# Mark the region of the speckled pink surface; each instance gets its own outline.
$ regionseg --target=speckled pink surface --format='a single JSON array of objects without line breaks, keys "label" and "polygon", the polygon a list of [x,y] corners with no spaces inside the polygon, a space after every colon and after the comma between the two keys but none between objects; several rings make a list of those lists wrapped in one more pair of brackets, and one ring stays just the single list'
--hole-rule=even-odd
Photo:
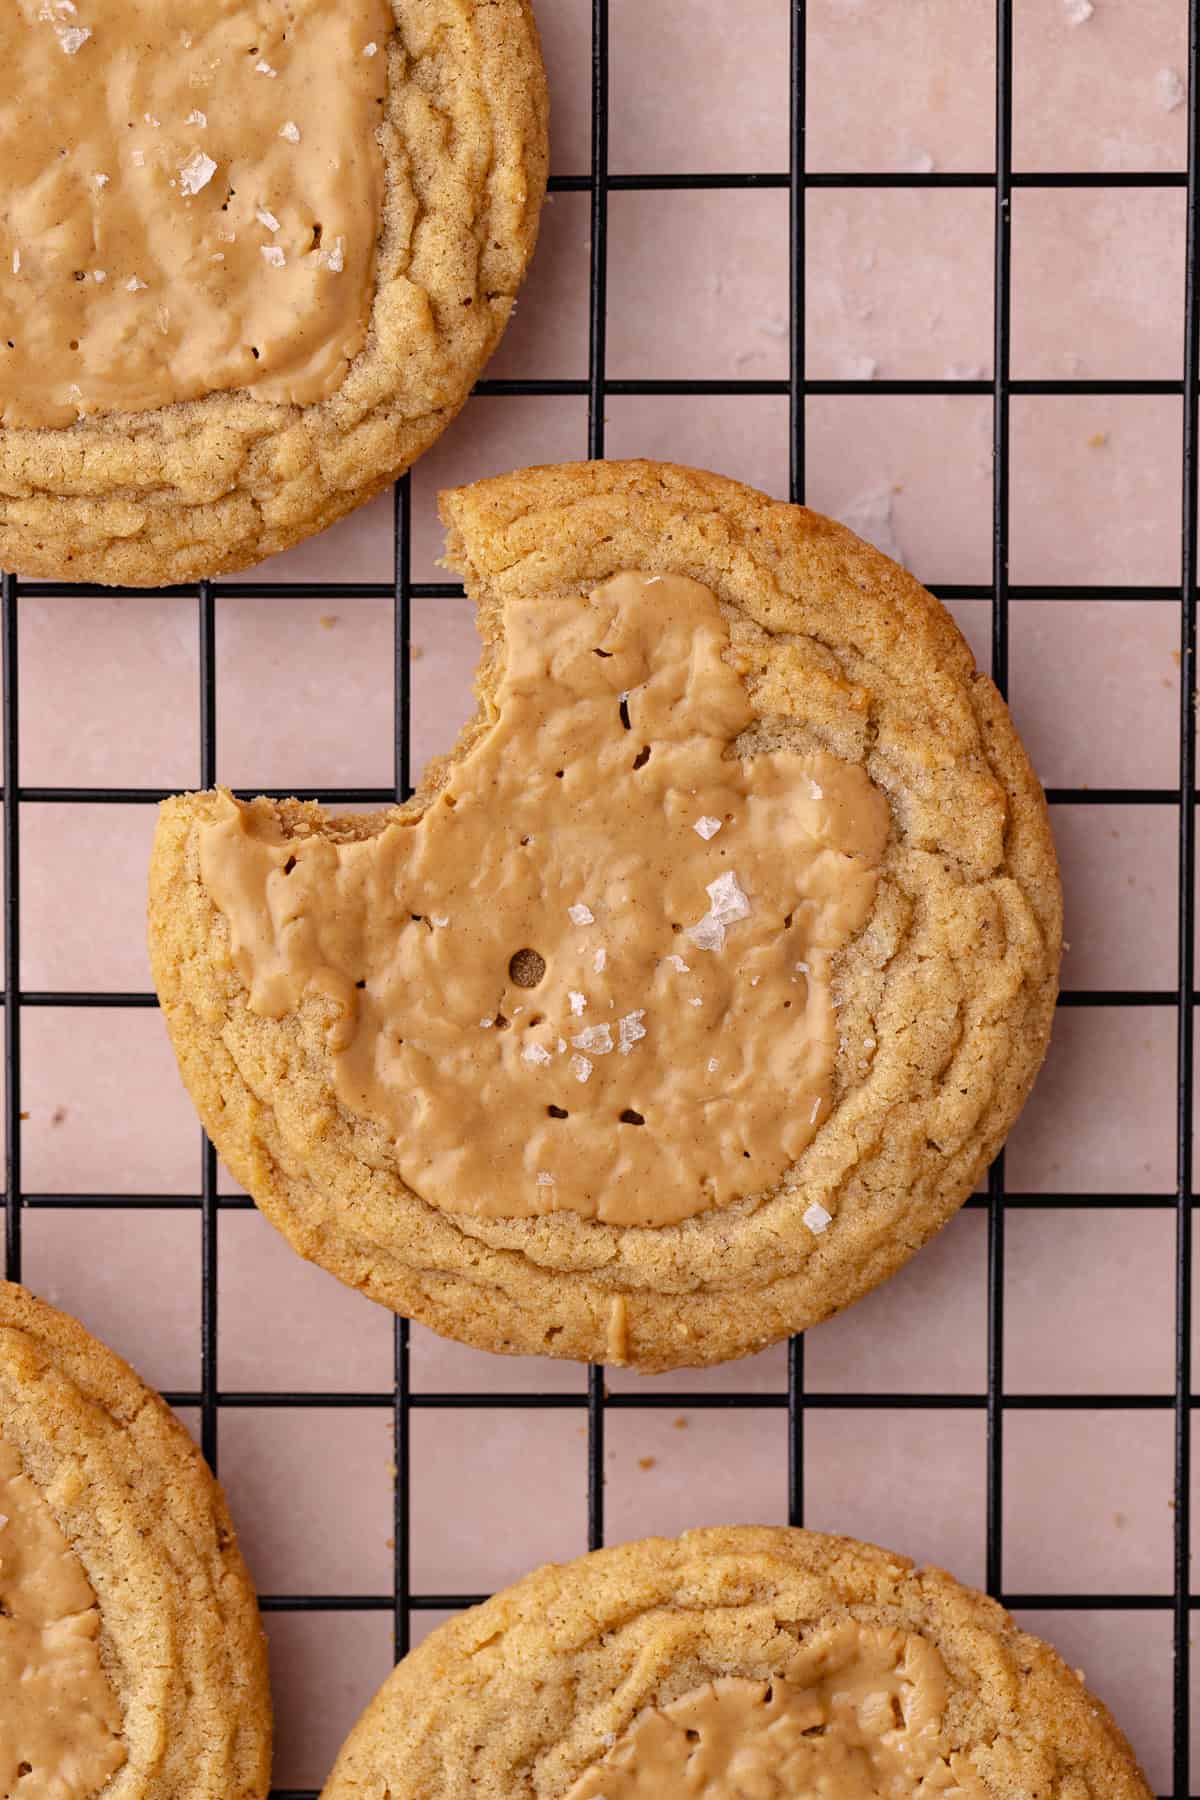
[{"label": "speckled pink surface", "polygon": [[[1008,1188],[1052,1203],[1008,1212],[1005,1383],[1010,1392],[1168,1396],[1173,1382],[1172,1216],[1136,1200],[1174,1187],[1174,1012],[1097,1006],[1061,1011],[1048,1066],[1008,1148]],[[874,1539],[984,1581],[984,1412],[888,1408],[894,1392],[982,1395],[986,1379],[986,1219],[969,1209],[885,1289],[809,1337],[806,1382],[822,1403],[805,1424],[807,1523]],[[1167,1594],[1171,1591],[1171,1411],[1010,1412],[1005,1432],[1004,1585],[1048,1600],[1028,1621],[1081,1666],[1129,1731],[1158,1792],[1170,1783],[1170,1616],[1165,1610],[1056,1610],[1054,1593]],[[807,213],[807,357],[812,378],[990,377],[992,350],[992,195],[986,190],[814,190]],[[20,603],[21,783],[185,787],[198,775],[196,610],[188,599],[47,599],[26,590]],[[787,375],[787,193],[613,193],[609,229],[609,373],[621,377],[779,378]],[[387,786],[391,780],[391,608],[388,600],[253,598],[217,602],[218,777],[244,787]],[[1013,205],[1012,373],[1018,377],[1180,377],[1185,198],[1182,190],[1018,190]],[[1012,579],[1026,588],[1170,584],[1179,578],[1180,401],[1170,397],[1019,397],[1012,402]],[[816,171],[988,170],[992,163],[994,28],[989,0],[809,0],[808,165]],[[787,0],[611,0],[612,170],[780,170],[788,151]],[[1172,787],[1176,778],[1178,608],[1168,600],[1028,599],[1011,606],[1011,702],[1041,778],[1051,787]],[[37,1009],[23,1013],[24,1185],[33,1194],[195,1194],[200,1135],[154,1011]],[[481,1591],[585,1546],[585,1428],[580,1410],[438,1410],[413,1416],[412,1582],[419,1593]],[[265,1593],[387,1594],[391,1581],[391,1434],[387,1410],[223,1410],[219,1462],[254,1572]],[[872,530],[930,584],[986,584],[991,552],[990,396],[886,397],[869,390],[808,400],[808,499]],[[1096,0],[1091,18],[1071,26],[1063,0],[1018,0],[1015,31],[1016,162],[1019,169],[1178,170],[1185,159],[1185,108],[1170,104],[1185,63],[1186,0]],[[782,1348],[741,1366],[650,1381],[613,1373],[611,1389],[682,1392],[679,1407],[609,1416],[606,1497],[610,1540],[704,1522],[787,1518],[785,1414],[689,1408],[686,1395],[786,1390]],[[26,1213],[25,1277],[176,1393],[199,1387],[200,1234],[196,1213],[137,1207]],[[27,804],[22,811],[22,986],[32,990],[149,988],[141,917],[152,808]],[[391,1319],[294,1256],[254,1212],[219,1220],[220,1385],[223,1390],[382,1391],[391,1385]],[[1056,807],[1068,906],[1066,988],[1166,990],[1174,984],[1176,813],[1170,805]],[[270,1616],[281,1787],[319,1787],[348,1725],[390,1665],[390,1615],[344,1610]],[[787,495],[787,401],[780,397],[610,397],[607,449],[706,464]],[[437,489],[487,472],[586,452],[584,401],[477,397],[413,475],[413,577],[438,579]],[[587,373],[588,198],[558,193],[495,376],[580,377]],[[414,761],[450,744],[466,710],[475,651],[469,603],[418,600],[413,610]],[[588,0],[539,0],[554,95],[554,171],[583,174],[589,161]],[[491,1359],[413,1330],[416,1390],[583,1393],[575,1367]],[[391,513],[386,499],[256,574],[333,582],[390,579]],[[964,600],[953,610],[986,667],[990,604]],[[1054,1194],[1129,1196],[1103,1211],[1053,1205]],[[837,1408],[844,1391],[881,1395],[871,1410]]]}]

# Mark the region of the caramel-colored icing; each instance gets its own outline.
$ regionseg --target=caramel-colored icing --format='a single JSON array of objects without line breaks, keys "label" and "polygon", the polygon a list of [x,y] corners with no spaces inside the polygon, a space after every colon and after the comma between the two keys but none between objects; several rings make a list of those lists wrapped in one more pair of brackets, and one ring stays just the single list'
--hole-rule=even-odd
[{"label": "caramel-colored icing", "polygon": [[8,0],[0,10],[0,169],[0,424],[61,427],[88,413],[152,409],[222,390],[248,388],[265,400],[313,403],[333,393],[367,336],[384,181],[382,152],[377,142],[393,19],[387,0],[299,0]]},{"label": "caramel-colored icing", "polygon": [[946,1672],[937,1648],[922,1637],[846,1620],[817,1634],[798,1651],[782,1677],[766,1681],[722,1677],[662,1707],[644,1710],[605,1756],[572,1786],[566,1800],[928,1800],[986,1800],[986,1792],[968,1759],[949,1750],[945,1736]]},{"label": "caramel-colored icing", "polygon": [[15,1800],[92,1800],[126,1761],[121,1710],[99,1655],[100,1616],[96,1597],[79,1559],[56,1522],[43,1495],[25,1473],[18,1452],[0,1438],[0,1793]]},{"label": "caramel-colored icing", "polygon": [[710,590],[688,579],[628,573],[579,598],[509,603],[505,617],[507,662],[486,729],[420,818],[394,819],[365,841],[286,833],[271,805],[223,799],[219,817],[200,833],[200,875],[228,924],[231,954],[255,1012],[278,1021],[317,997],[335,1012],[326,1034],[337,1097],[350,1115],[376,1122],[391,1139],[403,1178],[425,1201],[452,1212],[508,1219],[564,1210],[622,1225],[664,1226],[775,1184],[828,1117],[838,1034],[831,987],[832,962],[869,917],[890,821],[886,801],[862,770],[823,752],[738,752],[736,741],[753,719],[744,686],[729,658],[728,627]]}]

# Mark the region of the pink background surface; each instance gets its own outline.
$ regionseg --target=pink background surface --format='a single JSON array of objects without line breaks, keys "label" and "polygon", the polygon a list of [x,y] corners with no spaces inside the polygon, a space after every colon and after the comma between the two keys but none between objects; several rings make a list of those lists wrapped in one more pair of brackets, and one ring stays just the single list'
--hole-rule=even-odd
[{"label": "pink background surface", "polygon": [[[1099,1007],[1061,1012],[1049,1063],[1009,1146],[1008,1185],[1015,1194],[1129,1196],[1112,1209],[1013,1207],[1008,1216],[1005,1385],[1014,1393],[1169,1394],[1172,1381],[1172,1217],[1139,1199],[1173,1188],[1174,1013]],[[808,206],[807,354],[813,378],[990,375],[992,200],[988,191],[814,191]],[[188,599],[48,599],[27,588],[20,603],[21,783],[187,787],[198,775],[196,608]],[[775,378],[787,376],[787,193],[614,193],[609,224],[610,375]],[[390,601],[221,599],[217,608],[219,779],[249,787],[388,786],[393,708]],[[1013,375],[1180,378],[1185,208],[1181,189],[1017,192],[1013,208]],[[1012,402],[1012,578],[1018,584],[1167,584],[1179,578],[1180,401],[1174,397],[1030,397]],[[813,170],[978,170],[992,167],[993,18],[988,0],[810,0],[808,159]],[[1013,1593],[1171,1591],[1171,1412],[1010,1413],[1005,1438],[1004,1586]],[[612,0],[612,170],[778,170],[787,166],[786,0]],[[196,1194],[199,1134],[156,1012],[106,1009],[23,1013],[24,1184],[32,1194]],[[1171,602],[1030,600],[1011,606],[1011,702],[1041,778],[1049,786],[1169,787],[1176,781],[1177,609]],[[482,1591],[585,1547],[585,1424],[580,1410],[418,1411],[412,1442],[413,1584],[418,1592]],[[386,1594],[391,1584],[391,1435],[387,1410],[224,1410],[219,1461],[254,1574],[265,1593]],[[929,583],[978,584],[990,578],[990,398],[886,397],[867,392],[808,402],[808,499],[831,513],[886,521],[889,543]],[[1099,0],[1085,25],[1069,26],[1062,0],[1021,0],[1016,9],[1016,162],[1021,169],[1170,170],[1184,166],[1185,109],[1163,107],[1159,71],[1185,68],[1185,0]],[[807,1417],[807,1523],[863,1535],[983,1582],[985,1437],[982,1411],[906,1411],[818,1408]],[[197,1213],[145,1206],[25,1214],[25,1276],[172,1391],[199,1385],[200,1237]],[[144,885],[151,807],[27,805],[22,811],[22,987],[145,991]],[[253,1212],[220,1217],[220,1387],[230,1390],[385,1390],[391,1383],[391,1319],[296,1258]],[[967,1210],[887,1288],[809,1337],[810,1390],[982,1394],[986,1380],[985,1218]],[[610,1541],[710,1521],[787,1519],[785,1414],[689,1409],[609,1415],[607,1511]],[[1118,805],[1055,809],[1068,901],[1066,988],[1169,988],[1174,982],[1175,809]],[[319,1787],[348,1725],[391,1664],[388,1614],[271,1615],[280,1786]],[[787,495],[787,404],[783,398],[611,398],[607,449],[709,465]],[[1170,1784],[1169,1613],[1049,1609],[1026,1618],[1079,1665],[1121,1718],[1159,1792]],[[477,397],[413,475],[414,579],[439,579],[436,490],[495,470],[586,453],[584,401]],[[491,376],[581,377],[587,369],[588,199],[560,193],[548,204],[537,262]],[[414,603],[414,765],[449,745],[466,710],[476,645],[467,602]],[[590,9],[585,0],[539,0],[554,96],[554,172],[587,171]],[[386,499],[257,572],[262,579],[389,580],[391,505]],[[579,1368],[486,1358],[413,1329],[416,1389],[584,1392]],[[672,1391],[785,1390],[783,1348],[746,1364],[649,1383]],[[989,604],[964,601],[954,611],[986,667]]]}]

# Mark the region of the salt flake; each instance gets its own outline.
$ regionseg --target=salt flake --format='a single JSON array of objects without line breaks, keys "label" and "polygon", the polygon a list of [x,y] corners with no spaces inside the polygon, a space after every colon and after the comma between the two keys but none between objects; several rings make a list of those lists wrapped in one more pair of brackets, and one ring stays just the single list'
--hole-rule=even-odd
[{"label": "salt flake", "polygon": [[482,1018],[479,1023],[481,1029],[491,1029],[494,1025],[494,1018]]},{"label": "salt flake", "polygon": [[694,831],[706,841],[711,839],[721,828],[722,820],[708,815],[701,817],[693,826]]},{"label": "salt flake", "polygon": [[98,284],[103,284],[107,279],[107,271],[100,269],[92,270],[93,280]]},{"label": "salt flake", "polygon": [[269,246],[260,246],[260,253],[265,262],[276,268],[283,268],[287,262],[283,249],[277,246],[271,245]]},{"label": "salt flake", "polygon": [[93,183],[97,189],[101,189],[109,184],[110,178],[107,173],[95,173],[92,177]]},{"label": "salt flake", "polygon": [[688,1002],[692,1007],[697,1008],[701,1007],[703,1003],[702,998],[698,997],[691,997]]},{"label": "salt flake", "polygon": [[594,972],[599,973],[605,969],[607,957],[605,948],[601,947],[596,950],[593,960],[593,966]]},{"label": "salt flake", "polygon": [[202,129],[207,127],[208,122],[206,113],[198,109],[194,109],[188,116],[185,122],[189,125],[198,127]]},{"label": "salt flake", "polygon": [[257,208],[256,213],[256,220],[272,233],[276,233],[280,228],[280,222],[277,217],[266,208]]},{"label": "salt flake", "polygon": [[681,973],[686,973],[690,972],[690,967],[678,953],[672,953],[665,957],[664,961]]},{"label": "salt flake", "polygon": [[547,1065],[551,1060],[550,1054],[542,1045],[535,1042],[528,1042],[522,1050],[522,1060],[533,1065]]},{"label": "salt flake", "polygon": [[570,990],[568,996],[571,1012],[576,1015],[582,1014],[587,1004],[586,997],[582,992],[575,990]]},{"label": "salt flake", "polygon": [[74,56],[92,36],[90,29],[79,27],[70,27],[57,23],[54,28],[57,39],[64,53]]},{"label": "salt flake", "polygon": [[439,928],[444,928],[449,926],[450,920],[448,915],[440,914],[430,914],[430,921],[433,926]]},{"label": "salt flake", "polygon": [[622,1017],[618,1024],[619,1045],[622,1056],[630,1054],[635,1043],[647,1036],[646,1030],[641,1021],[645,1015],[645,1009],[637,1009]]},{"label": "salt flake", "polygon": [[574,1055],[570,1061],[570,1068],[572,1073],[581,1084],[586,1082],[591,1076],[593,1065],[584,1055]]},{"label": "salt flake", "polygon": [[700,949],[720,949],[724,946],[726,925],[748,916],[751,910],[749,898],[740,887],[736,873],[729,870],[707,885],[706,890],[710,898],[710,910],[697,924],[689,929],[688,936]]},{"label": "salt flake", "polygon": [[719,1064],[718,1059],[714,1057],[709,1059],[707,1067],[709,1073],[714,1073],[718,1070]]},{"label": "salt flake", "polygon": [[805,1224],[812,1233],[818,1235],[824,1232],[832,1220],[832,1215],[822,1206],[814,1201],[808,1208],[802,1216]]},{"label": "salt flake", "polygon": [[584,926],[594,924],[594,916],[590,908],[585,903],[577,903],[567,908],[568,916],[575,925]]},{"label": "salt flake", "polygon": [[255,71],[273,79],[277,77],[277,71],[264,60],[260,60],[255,66]]},{"label": "salt flake", "polygon": [[298,144],[301,140],[301,134],[298,126],[294,121],[288,120],[280,129],[278,136],[293,144]]},{"label": "salt flake", "polygon": [[549,1171],[537,1171],[536,1184],[540,1187],[551,1187],[555,1185],[555,1177]]},{"label": "salt flake", "polygon": [[19,274],[21,266],[21,253],[19,248],[14,248],[12,256],[12,270],[13,274]]},{"label": "salt flake", "polygon": [[179,167],[180,185],[185,194],[194,195],[200,192],[211,180],[217,169],[217,163],[201,151],[197,150]]},{"label": "salt flake", "polygon": [[378,54],[378,46],[375,42],[371,42],[364,46],[363,53],[364,57],[372,58]]},{"label": "salt flake", "polygon": [[572,1038],[571,1042],[575,1049],[588,1052],[594,1055],[602,1055],[610,1053],[614,1047],[610,1026],[606,1023],[586,1027],[579,1035]]}]

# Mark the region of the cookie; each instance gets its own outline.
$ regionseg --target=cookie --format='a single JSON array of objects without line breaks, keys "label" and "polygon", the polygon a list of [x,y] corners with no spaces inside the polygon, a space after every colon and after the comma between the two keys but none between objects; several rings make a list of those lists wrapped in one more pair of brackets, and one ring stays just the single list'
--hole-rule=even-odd
[{"label": "cookie", "polygon": [[1050,1647],[1021,1630],[999,1604],[937,1570],[852,1539],[786,1529],[731,1527],[691,1531],[678,1540],[651,1538],[545,1568],[437,1629],[390,1676],[353,1729],[324,1790],[323,1800],[388,1793],[393,1800],[436,1794],[443,1800],[601,1800],[821,1796],[836,1800],[935,1795],[957,1800],[1150,1800],[1130,1747],[1105,1709]]},{"label": "cookie", "polygon": [[744,1355],[845,1307],[906,1261],[972,1191],[1024,1101],[1049,1039],[1061,943],[1060,890],[1044,800],[1000,698],[942,609],[910,576],[836,524],[713,475],[645,462],[525,470],[443,496],[450,557],[476,600],[482,641],[478,713],[408,806],[341,820],[299,801],[239,803],[221,791],[167,801],[153,848],[149,917],[153,974],[184,1079],[225,1162],[296,1248],[377,1300],[475,1346],[666,1369]]},{"label": "cookie", "polygon": [[271,1721],[265,1646],[253,1593],[221,1492],[180,1423],[129,1367],[72,1319],[12,1284],[0,1284],[0,1792],[19,1800],[89,1800],[101,1792],[120,1800],[258,1800],[269,1788]]},{"label": "cookie", "polygon": [[455,417],[502,333],[534,247],[547,172],[548,94],[529,0],[78,0],[15,0],[0,13],[0,57],[9,74],[0,106],[0,566],[28,575],[132,586],[174,583],[243,568],[320,530],[364,502],[410,465]]}]

